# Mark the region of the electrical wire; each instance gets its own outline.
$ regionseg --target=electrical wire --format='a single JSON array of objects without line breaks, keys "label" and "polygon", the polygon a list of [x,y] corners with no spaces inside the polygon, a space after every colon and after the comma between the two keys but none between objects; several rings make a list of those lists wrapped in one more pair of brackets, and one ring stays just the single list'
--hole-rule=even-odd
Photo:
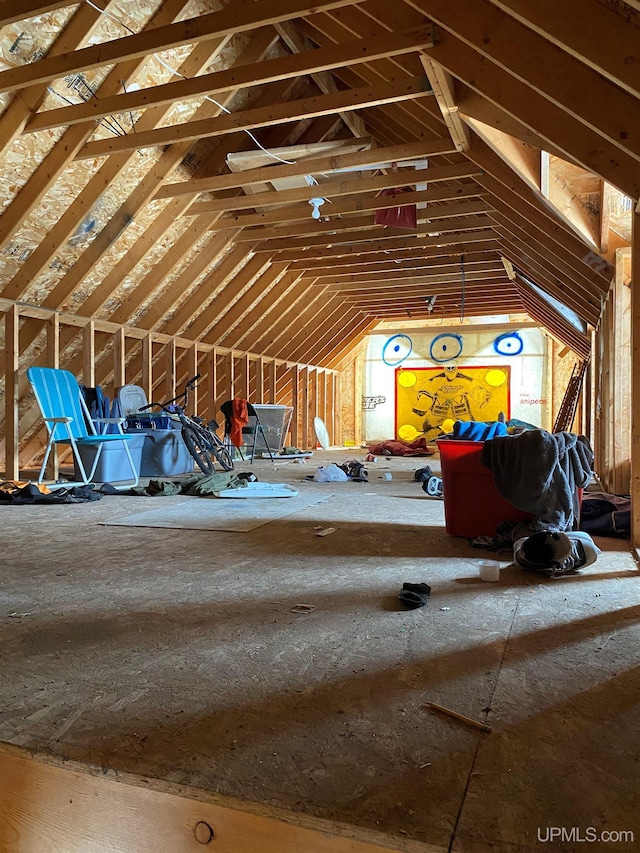
[{"label": "electrical wire", "polygon": [[[295,164],[295,161],[286,160],[272,153],[260,143],[253,133],[248,130],[243,128],[243,130],[262,151],[273,159],[284,164]],[[110,18],[123,27],[131,34],[137,34],[130,27],[111,13],[101,9],[90,0],[85,0],[85,2],[97,11]],[[173,74],[187,80],[188,78],[180,72],[174,69],[156,54],[154,54],[155,59],[168,70]],[[211,102],[228,115],[233,113],[223,105],[208,95],[204,95],[204,99]]]},{"label": "electrical wire", "polygon": [[[98,123],[103,125],[116,136],[126,135],[126,131],[113,116],[108,117],[104,116]],[[71,100],[54,89],[50,86],[47,86],[47,91],[69,105],[78,105],[78,102]],[[85,103],[85,101],[81,101],[81,103]]]},{"label": "electrical wire", "polygon": [[[136,126],[134,117],[132,111],[129,111],[129,115],[133,131],[135,132],[136,130]],[[119,82],[121,82],[122,87],[125,94],[127,94],[126,83],[127,82],[123,79]]]}]

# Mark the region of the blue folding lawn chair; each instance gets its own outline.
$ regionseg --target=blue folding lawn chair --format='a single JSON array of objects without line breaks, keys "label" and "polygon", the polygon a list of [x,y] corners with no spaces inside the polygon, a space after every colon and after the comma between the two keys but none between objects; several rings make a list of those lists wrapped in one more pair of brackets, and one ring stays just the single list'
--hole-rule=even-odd
[{"label": "blue folding lawn chair", "polygon": [[[104,446],[117,440],[121,444],[132,473],[131,481],[122,481],[122,488],[138,485],[139,476],[127,443],[136,437],[131,434],[125,434],[121,428],[126,418],[99,418],[94,421],[106,429],[109,424],[116,425],[118,433],[97,432],[75,377],[70,371],[54,368],[32,367],[27,370],[27,377],[32,387],[49,434],[43,462],[39,473],[38,482],[43,482],[45,471],[52,447],[57,444],[67,444],[71,446],[77,472],[85,485],[93,481]],[[94,448],[95,456],[88,474],[82,458],[80,448]],[[64,482],[65,488],[73,484]]]}]

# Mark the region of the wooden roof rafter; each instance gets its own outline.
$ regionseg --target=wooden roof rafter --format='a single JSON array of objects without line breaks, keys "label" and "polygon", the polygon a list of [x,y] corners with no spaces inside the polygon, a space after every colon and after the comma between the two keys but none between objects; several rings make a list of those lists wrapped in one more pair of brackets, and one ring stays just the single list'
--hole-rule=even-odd
[{"label": "wooden roof rafter", "polygon": [[[269,341],[263,321],[250,315],[264,305],[273,324],[279,304],[293,330],[296,316],[304,316],[307,336],[313,325],[306,303],[331,306],[317,333],[328,338],[308,351],[326,354],[340,329],[340,306],[351,313],[343,326],[359,336],[369,321],[365,301],[396,318],[407,308],[425,317],[420,301],[423,286],[439,289],[440,310],[455,313],[456,255],[466,253],[470,312],[491,304],[504,307],[499,287],[514,288],[492,263],[504,253],[547,293],[567,302],[586,322],[596,322],[612,270],[598,255],[607,248],[606,211],[585,214],[584,230],[573,233],[541,196],[540,150],[588,168],[636,200],[640,186],[640,141],[624,122],[637,102],[638,88],[609,45],[589,43],[582,20],[571,33],[569,14],[542,0],[533,7],[521,0],[465,0],[454,8],[443,0],[301,2],[276,0],[263,9],[250,0],[240,1],[190,22],[200,58],[211,43],[225,59],[214,69],[205,61],[166,84],[123,94],[116,75],[134,82],[142,46],[178,44],[188,22],[141,22],[138,34],[84,49],[78,19],[100,16],[83,5],[45,59],[0,74],[0,87],[12,79],[22,90],[0,121],[0,146],[21,139],[37,142],[44,128],[65,127],[64,141],[8,209],[0,242],[7,246],[27,214],[35,216],[47,192],[69,170],[91,158],[107,157],[99,171],[29,257],[2,283],[8,297],[34,293],[33,282],[48,282],[44,302],[125,321],[129,311],[142,328],[193,328],[213,342],[218,332],[227,343]],[[249,176],[226,174],[222,151],[249,145],[246,129],[265,141],[371,136],[374,146],[392,142],[400,161],[403,148],[429,164],[409,180],[401,166],[400,179],[410,182],[421,222],[417,235],[374,226],[373,212],[386,204],[374,194],[397,183],[393,175],[322,177],[319,191],[332,199],[327,222],[311,220],[306,188],[249,194],[243,188]],[[111,177],[130,167],[141,145],[156,166],[121,203],[107,224],[58,278],[46,272]],[[94,102],[37,113],[46,82],[60,75],[55,69],[86,68],[120,62]],[[184,123],[162,128],[161,112],[209,92],[218,93],[233,115],[197,113]],[[95,138],[95,118],[111,112],[142,108],[135,131],[112,140]],[[634,55],[633,25],[596,0],[585,0],[590,13]],[[472,129],[486,123],[517,138],[505,163]],[[267,182],[280,171],[304,178],[312,164],[279,164],[259,169],[251,177]],[[188,182],[176,171],[187,153],[201,163],[196,180]],[[362,167],[374,152],[337,155],[344,168]],[[214,272],[224,257],[243,259],[221,283]],[[515,302],[526,304],[544,320],[539,295],[521,292]],[[139,216],[146,223],[133,240],[127,229]],[[247,61],[246,38],[257,24],[253,42],[254,58]],[[247,97],[257,85],[268,98],[259,103]],[[163,3],[165,17],[179,9],[180,0]],[[545,59],[534,67],[522,58],[533,53]],[[279,332],[280,347],[286,348],[290,332]],[[434,45],[430,44],[432,22],[439,28]],[[35,341],[35,326],[24,339]]]}]

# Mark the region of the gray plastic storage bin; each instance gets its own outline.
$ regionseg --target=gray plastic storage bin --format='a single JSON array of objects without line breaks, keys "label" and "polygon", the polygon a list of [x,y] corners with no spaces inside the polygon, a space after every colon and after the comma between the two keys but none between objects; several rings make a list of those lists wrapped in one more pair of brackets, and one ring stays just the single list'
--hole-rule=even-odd
[{"label": "gray plastic storage bin", "polygon": [[179,430],[172,430],[143,429],[134,431],[144,436],[140,473],[141,477],[158,477],[171,476],[192,472],[194,468],[194,461],[186,446]]},{"label": "gray plastic storage bin", "polygon": [[[104,444],[97,468],[93,476],[93,480],[99,482],[116,482],[132,480],[133,476],[123,445],[125,441],[111,441]],[[143,435],[136,435],[131,439],[127,439],[127,445],[131,455],[134,467],[139,474],[145,440]],[[88,477],[94,462],[97,451],[97,446],[86,446],[79,445],[78,450]],[[81,479],[77,464],[74,458],[75,477]]]},{"label": "gray plastic storage bin", "polygon": [[[258,456],[271,450],[272,453],[281,453],[283,449],[293,413],[293,407],[271,404],[254,404],[254,408],[260,420],[264,434],[264,438],[259,431],[256,436],[255,452]],[[249,425],[255,428],[255,418],[249,417]],[[265,444],[265,439],[269,446]]]}]

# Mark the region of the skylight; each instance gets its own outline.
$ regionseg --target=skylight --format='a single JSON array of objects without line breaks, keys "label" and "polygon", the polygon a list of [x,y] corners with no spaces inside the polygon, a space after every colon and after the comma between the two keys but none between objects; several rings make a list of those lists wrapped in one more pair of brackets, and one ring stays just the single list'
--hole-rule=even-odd
[{"label": "skylight", "polygon": [[587,325],[578,314],[548,293],[532,281],[524,274],[516,268],[516,272],[520,279],[578,331],[583,334],[587,332]]}]

